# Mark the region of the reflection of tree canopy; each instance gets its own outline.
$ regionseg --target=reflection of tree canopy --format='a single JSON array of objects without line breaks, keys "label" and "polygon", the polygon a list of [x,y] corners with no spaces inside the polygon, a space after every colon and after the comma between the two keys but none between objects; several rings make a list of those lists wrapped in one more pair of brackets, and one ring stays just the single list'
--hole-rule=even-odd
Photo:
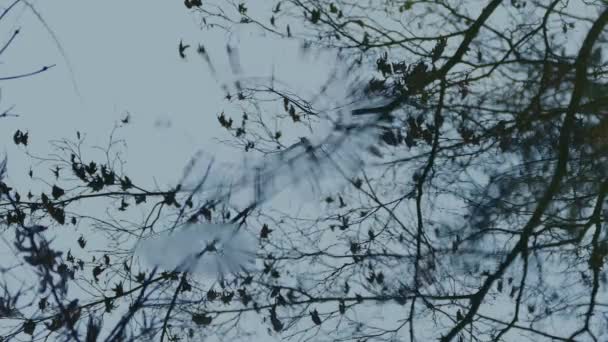
[{"label": "reflection of tree canopy", "polygon": [[[78,144],[60,143],[58,149],[73,155],[57,162],[75,173],[78,186],[26,201],[8,197],[5,219],[31,233],[19,235],[21,252],[31,255],[28,262],[39,269],[43,286],[63,288],[69,280],[100,291],[73,303],[55,293],[56,314],[34,315],[13,332],[33,332],[35,325],[44,322],[49,330],[65,329],[72,337],[81,311],[97,316],[113,312],[121,303],[129,303],[129,309],[109,335],[112,340],[128,335],[201,340],[206,337],[247,340],[263,326],[272,335],[295,340],[443,340],[507,341],[524,339],[573,341],[604,340],[608,337],[605,259],[608,247],[603,204],[608,186],[606,167],[606,116],[608,112],[603,49],[608,12],[603,1],[313,1],[247,2],[187,0],[184,4],[201,18],[205,28],[236,29],[241,26],[287,39],[299,39],[308,50],[336,48],[340,56],[335,75],[319,93],[328,99],[336,88],[344,88],[344,99],[313,100],[280,84],[241,79],[227,95],[228,100],[242,106],[243,112],[218,114],[218,123],[232,134],[234,145],[269,156],[261,177],[255,172],[242,178],[267,189],[268,196],[307,175],[321,178],[317,171],[329,164],[343,172],[348,188],[323,194],[324,210],[312,216],[280,212],[264,206],[237,216],[246,228],[259,234],[259,273],[222,276],[220,280],[201,279],[187,273],[166,272],[158,274],[137,268],[126,242],[157,235],[159,226],[175,227],[185,222],[230,221],[238,211],[224,198],[217,202],[209,192],[185,193],[180,187],[166,191],[149,191],[115,170],[110,143],[104,163],[85,162]],[[144,207],[149,213],[141,224],[95,219],[94,228],[107,234],[110,250],[88,264],[67,252],[67,264],[58,263],[49,244],[38,242],[35,229],[24,224],[25,210],[38,220],[33,207],[63,225],[67,206],[96,197],[120,200],[119,212]],[[313,133],[326,123],[332,128],[324,139]],[[229,49],[230,62],[236,71],[236,49]],[[204,47],[197,52],[211,62]],[[90,216],[73,214],[81,220],[93,220]]]}]

